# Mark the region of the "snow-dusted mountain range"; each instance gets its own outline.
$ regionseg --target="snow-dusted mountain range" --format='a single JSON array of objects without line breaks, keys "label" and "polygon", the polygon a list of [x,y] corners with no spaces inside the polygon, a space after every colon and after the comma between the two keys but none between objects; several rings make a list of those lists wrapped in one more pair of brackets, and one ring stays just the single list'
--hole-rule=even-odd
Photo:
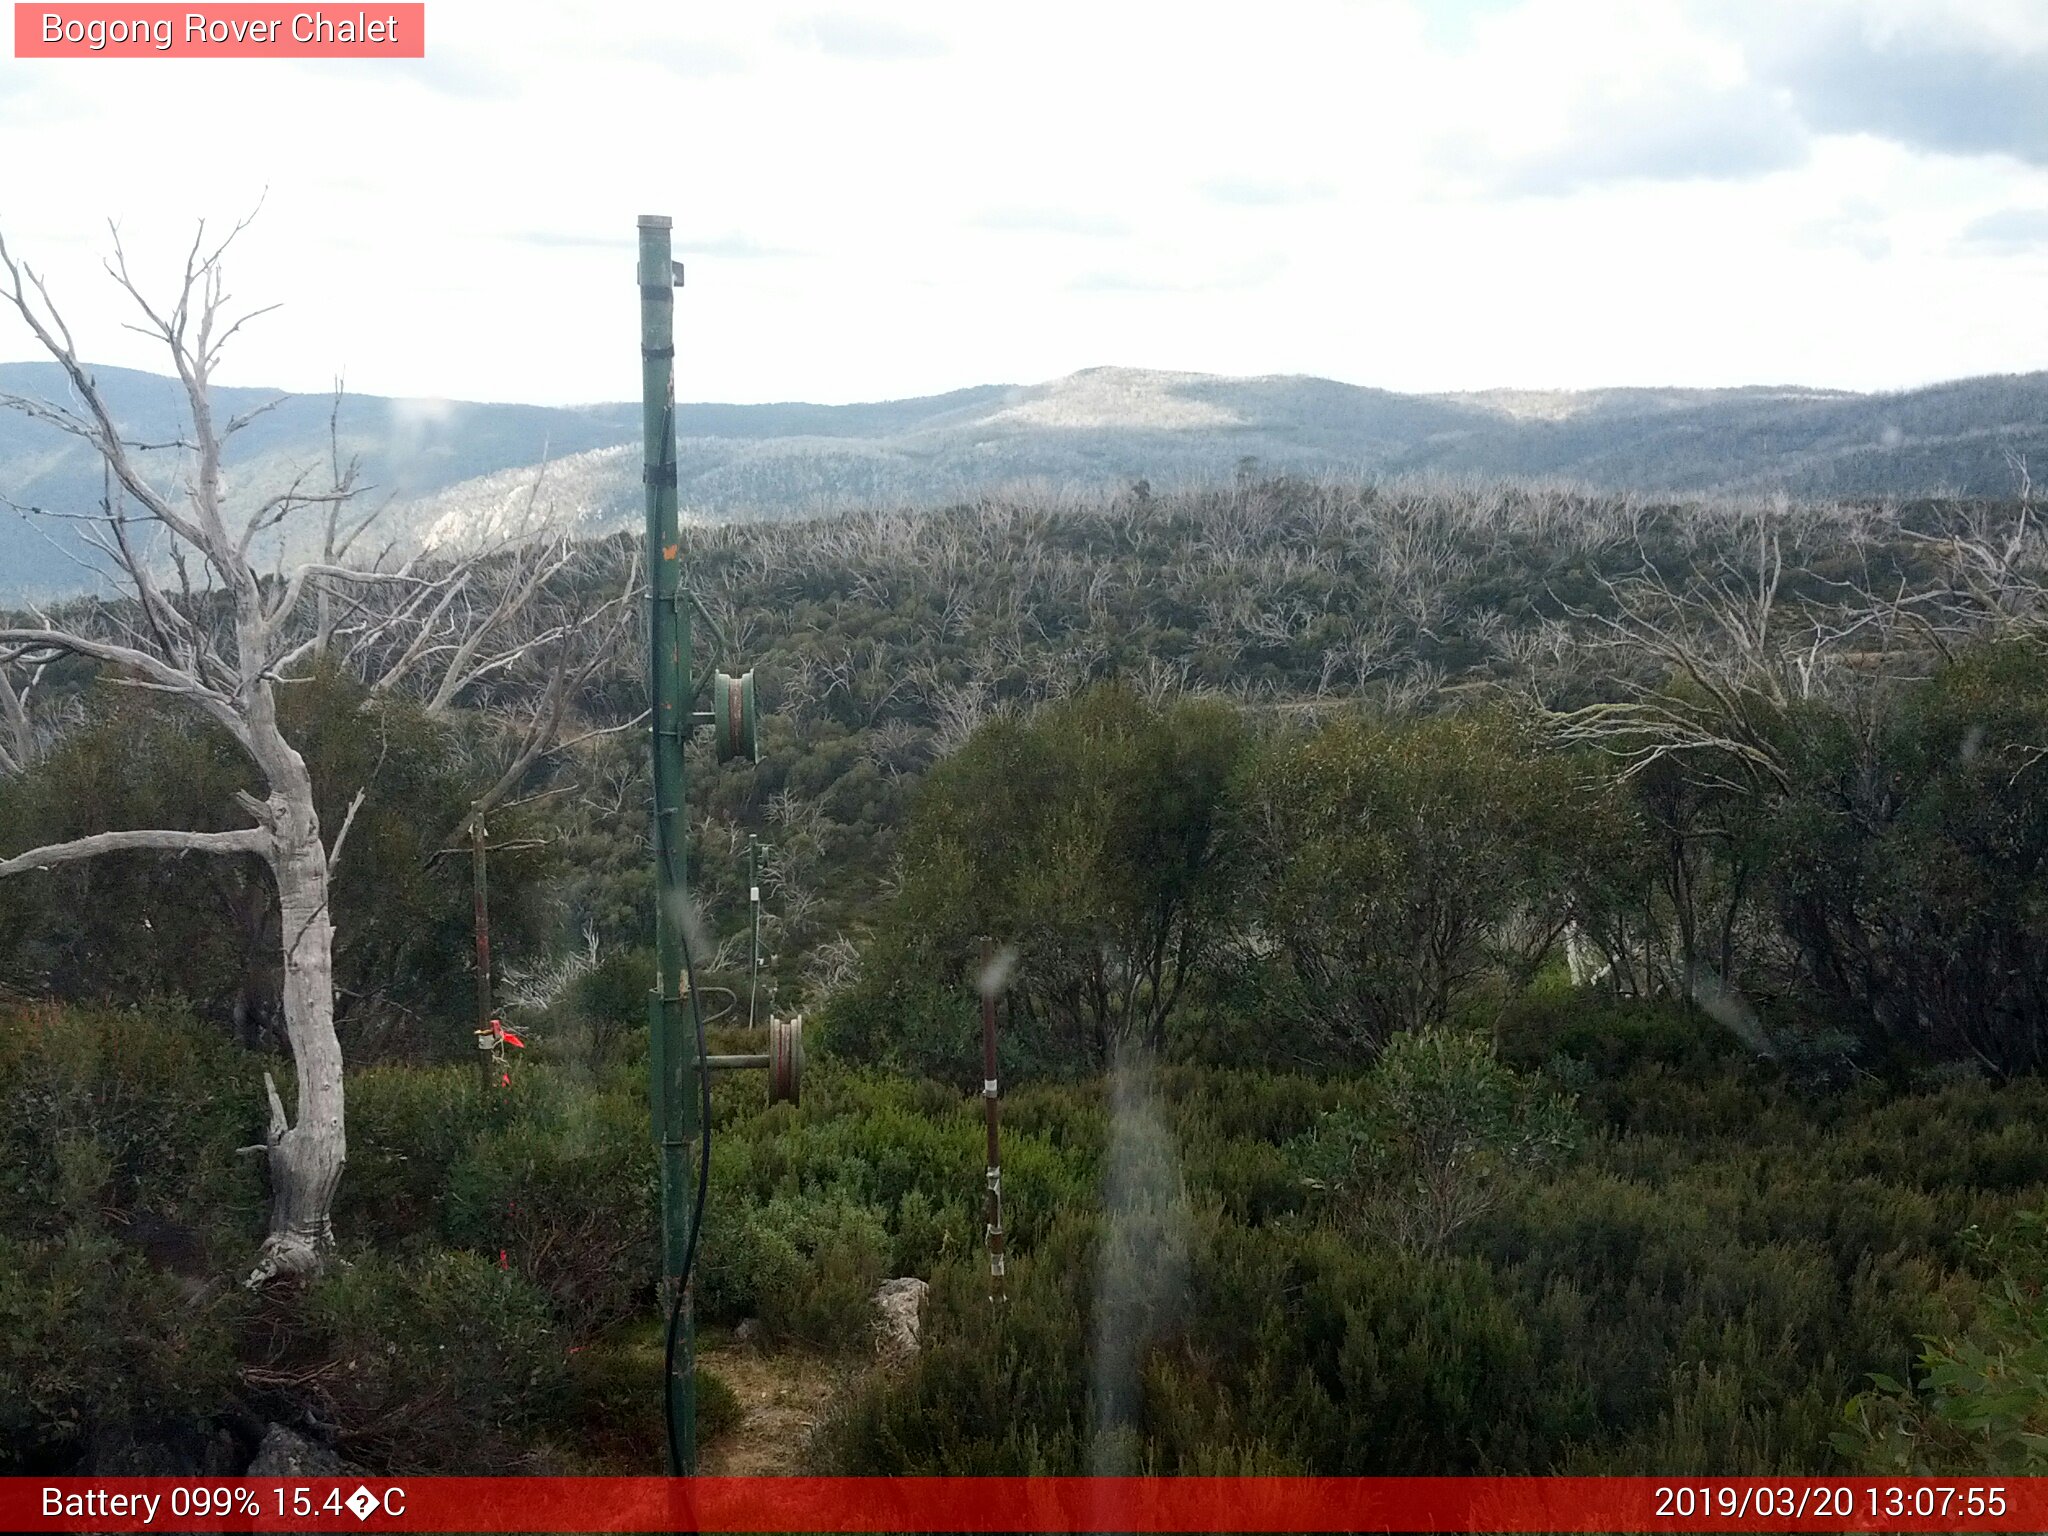
[{"label": "snow-dusted mountain range", "polygon": [[[1248,459],[1261,471],[1386,476],[1432,472],[1560,479],[1653,492],[1774,491],[1823,496],[2010,493],[2016,458],[2048,465],[2048,373],[1982,378],[1881,396],[1795,388],[1605,390],[1579,393],[1503,390],[1461,395],[1406,395],[1303,376],[1236,378],[1100,367],[1035,386],[981,386],[934,397],[864,404],[685,404],[679,408],[681,494],[687,516],[785,516],[871,504],[938,504],[1018,484],[1096,491],[1147,479],[1162,487],[1233,476]],[[557,518],[593,533],[639,518],[638,402],[566,408],[348,396],[333,424],[343,456],[360,455],[369,495],[392,500],[382,532],[405,543],[465,541],[516,517],[534,491]],[[15,506],[88,511],[101,497],[101,476],[86,447],[9,412],[0,416],[0,497]],[[233,493],[257,498],[330,457],[330,398],[290,398],[235,439]],[[0,509],[0,602],[78,590],[92,579],[75,522]],[[139,438],[169,436],[179,400],[171,380],[104,368],[97,375],[116,415]],[[49,364],[0,364],[0,392],[63,399],[63,378]],[[225,390],[226,409],[243,410],[272,392]],[[168,481],[179,473],[174,454],[155,454],[152,468]]]}]

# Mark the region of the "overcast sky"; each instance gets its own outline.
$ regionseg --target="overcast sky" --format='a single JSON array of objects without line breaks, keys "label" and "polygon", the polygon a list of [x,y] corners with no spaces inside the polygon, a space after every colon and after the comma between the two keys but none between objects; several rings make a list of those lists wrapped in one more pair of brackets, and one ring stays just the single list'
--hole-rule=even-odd
[{"label": "overcast sky", "polygon": [[[689,282],[679,301],[679,394],[686,399],[850,401],[1044,379],[1102,363],[1238,374],[1309,373],[1400,390],[1790,382],[1869,389],[2048,367],[2048,5],[2034,0],[1275,0],[1267,5],[1002,3],[547,5],[524,0],[428,0],[424,62],[127,60],[0,61],[0,233],[46,270],[90,352],[106,361],[158,366],[130,336],[96,264],[115,216],[140,267],[167,276],[196,215],[228,221],[268,195],[232,260],[237,297],[284,306],[234,342],[227,381],[320,390],[338,371],[367,393],[568,403],[637,394],[633,224],[640,211],[671,213]],[[18,325],[0,323],[0,359],[31,356]]]}]

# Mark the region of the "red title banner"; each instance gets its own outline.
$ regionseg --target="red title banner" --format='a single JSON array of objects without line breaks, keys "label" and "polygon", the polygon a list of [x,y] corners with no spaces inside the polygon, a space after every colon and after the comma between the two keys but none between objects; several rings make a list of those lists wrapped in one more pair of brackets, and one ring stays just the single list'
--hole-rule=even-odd
[{"label": "red title banner", "polygon": [[424,58],[425,3],[374,3],[364,6],[239,3],[187,5],[155,4],[36,4],[18,0],[14,7],[15,57],[123,57]]},{"label": "red title banner", "polygon": [[0,1528],[16,1532],[686,1532],[1700,1532],[2048,1531],[2048,1479],[1717,1478],[752,1478],[91,1479],[0,1478]]}]

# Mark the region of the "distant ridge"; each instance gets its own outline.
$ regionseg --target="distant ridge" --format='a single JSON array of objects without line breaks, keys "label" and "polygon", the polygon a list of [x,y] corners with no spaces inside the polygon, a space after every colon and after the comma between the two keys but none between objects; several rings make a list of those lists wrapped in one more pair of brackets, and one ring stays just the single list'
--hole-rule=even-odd
[{"label": "distant ridge", "polygon": [[[2048,466],[2048,372],[1980,378],[1879,395],[1772,385],[1720,390],[1621,388],[1571,392],[1506,389],[1414,396],[1299,375],[1240,378],[1100,366],[1035,386],[984,385],[916,399],[853,404],[685,404],[679,407],[681,497],[693,516],[781,516],[867,504],[935,504],[1025,482],[1091,491],[1147,478],[1162,486],[1229,478],[1247,458],[1261,471],[1379,476],[1429,472],[1572,480],[1595,487],[1665,493],[1782,491],[1800,498],[2010,494],[2015,456]],[[639,513],[637,401],[567,408],[349,396],[339,419],[343,453],[360,455],[373,494],[395,498],[388,533],[407,541],[457,541],[487,530],[522,499],[541,460],[549,461],[545,495],[559,515],[590,532],[630,523]],[[97,503],[101,479],[85,447],[15,414],[0,413],[0,497],[14,504],[83,511]],[[234,491],[256,497],[328,456],[329,399],[302,395],[264,416],[234,441]],[[91,580],[74,523],[0,511],[0,602],[77,591]],[[115,415],[137,436],[162,436],[176,422],[177,385],[150,374],[101,367],[96,373]],[[0,364],[0,391],[64,399],[63,376],[50,364]],[[274,391],[222,390],[227,409],[245,409]],[[176,464],[157,454],[159,474],[169,479]]]}]

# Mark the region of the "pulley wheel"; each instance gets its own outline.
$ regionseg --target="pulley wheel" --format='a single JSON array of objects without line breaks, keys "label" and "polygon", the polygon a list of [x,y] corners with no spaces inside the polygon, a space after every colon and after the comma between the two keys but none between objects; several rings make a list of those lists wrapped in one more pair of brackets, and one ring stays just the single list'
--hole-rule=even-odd
[{"label": "pulley wheel", "polygon": [[803,1062],[802,1023],[801,1015],[786,1019],[770,1019],[769,1030],[768,1098],[770,1104],[785,1102],[799,1104]]},{"label": "pulley wheel", "polygon": [[736,675],[716,671],[713,682],[713,708],[716,757],[722,762],[737,758],[752,762],[759,761],[758,715],[753,671]]}]

